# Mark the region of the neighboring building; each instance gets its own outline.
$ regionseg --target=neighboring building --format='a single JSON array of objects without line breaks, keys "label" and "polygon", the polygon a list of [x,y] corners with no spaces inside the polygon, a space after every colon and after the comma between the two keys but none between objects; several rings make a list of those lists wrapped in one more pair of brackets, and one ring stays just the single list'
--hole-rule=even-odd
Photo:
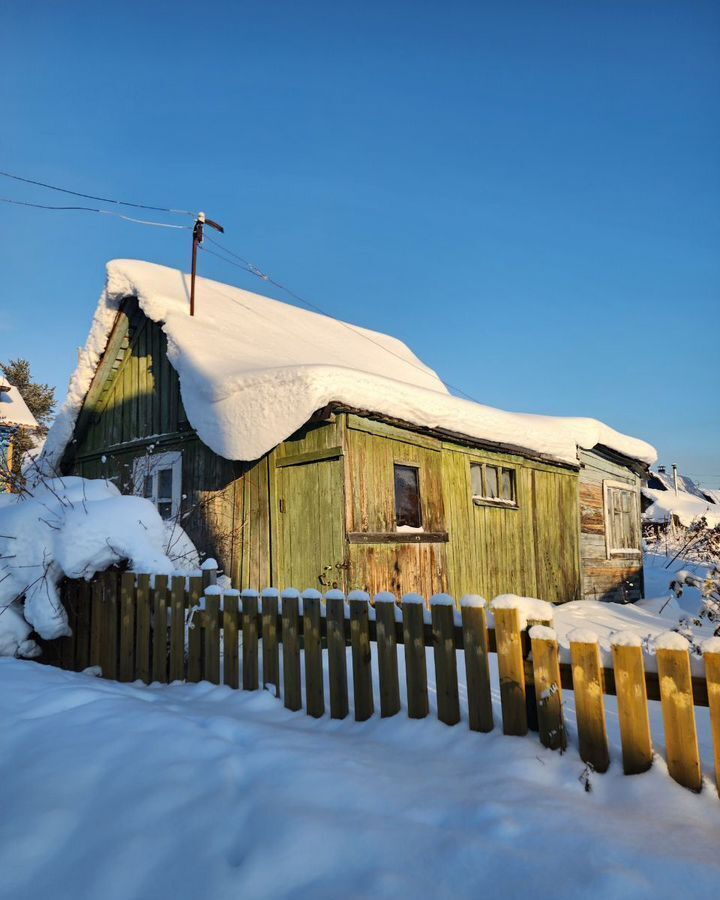
[{"label": "neighboring building", "polygon": [[33,430],[37,429],[37,423],[17,388],[10,385],[6,379],[0,376],[0,491],[7,491],[11,489],[12,481],[14,446],[17,434],[22,429]]},{"label": "neighboring building", "polygon": [[720,491],[700,488],[692,479],[678,472],[676,477],[666,472],[665,467],[658,467],[657,471],[649,472],[647,482],[642,489],[642,516],[644,525],[657,535],[665,532],[668,528],[675,531],[685,529],[703,517],[711,528],[720,525]]},{"label": "neighboring building", "polygon": [[513,592],[559,602],[581,598],[635,599],[643,590],[639,490],[655,450],[592,419],[566,419],[507,413],[449,395],[440,378],[398,340],[216,282],[197,279],[197,316],[189,317],[187,275],[147,263],[119,260],[108,265],[108,281],[66,402],[48,436],[44,461],[64,473],[110,478],[123,489],[152,498],[165,518],[181,522],[200,549],[217,557],[237,587],[288,586],[462,594]]}]

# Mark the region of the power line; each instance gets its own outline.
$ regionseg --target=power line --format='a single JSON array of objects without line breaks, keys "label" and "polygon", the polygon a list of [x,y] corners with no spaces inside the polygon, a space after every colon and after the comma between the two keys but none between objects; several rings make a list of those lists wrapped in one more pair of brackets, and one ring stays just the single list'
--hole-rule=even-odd
[{"label": "power line", "polygon": [[119,218],[129,222],[158,227],[186,230],[190,230],[193,227],[189,225],[180,225],[143,220],[125,215],[112,210],[106,210],[82,206],[57,206],[40,204],[0,197],[0,202],[32,208],[57,211],[84,211],[97,213],[103,215],[107,215]]},{"label": "power line", "polygon": [[[219,242],[206,235],[206,239],[243,264],[241,264],[201,246],[204,251],[261,279],[283,291],[302,304],[322,315],[335,321],[342,326],[404,363],[427,375],[429,374],[428,369],[415,363],[396,353],[389,348],[373,339],[369,335],[329,313],[320,307],[291,290],[265,273],[258,267],[241,256],[226,248]],[[456,393],[475,403],[480,402],[463,390],[442,379],[440,379],[445,386]]]},{"label": "power line", "polygon": [[135,203],[92,195],[87,194],[60,187],[39,181],[15,175],[11,173],[0,171],[0,176],[52,190],[83,198],[102,202],[148,210],[175,214],[186,215],[194,217],[196,214],[186,210],[182,210]]}]

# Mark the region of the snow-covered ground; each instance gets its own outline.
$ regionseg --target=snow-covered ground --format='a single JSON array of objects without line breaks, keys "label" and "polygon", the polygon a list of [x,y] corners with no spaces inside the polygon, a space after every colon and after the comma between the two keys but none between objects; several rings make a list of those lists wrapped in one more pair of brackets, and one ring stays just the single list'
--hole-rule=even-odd
[{"label": "snow-covered ground", "polygon": [[[502,736],[497,704],[495,732],[485,735],[468,732],[466,722],[449,729],[431,717],[423,721],[373,718],[367,722],[316,720],[288,711],[268,692],[246,693],[208,684],[159,686],[123,685],[19,660],[0,659],[0,809],[0,897],[23,900],[44,895],[75,900],[307,897],[442,897],[671,898],[690,892],[694,899],[716,896],[720,875],[720,803],[709,779],[698,797],[672,782],[660,757],[644,776],[622,776],[615,708],[607,698],[613,760],[609,773],[590,777],[591,792],[584,790],[574,731],[572,694],[565,694],[571,746],[564,756],[542,748],[534,734],[522,739]],[[662,747],[660,705],[653,702],[651,715],[655,746]],[[703,756],[708,761],[709,727],[702,715],[699,723]]]}]

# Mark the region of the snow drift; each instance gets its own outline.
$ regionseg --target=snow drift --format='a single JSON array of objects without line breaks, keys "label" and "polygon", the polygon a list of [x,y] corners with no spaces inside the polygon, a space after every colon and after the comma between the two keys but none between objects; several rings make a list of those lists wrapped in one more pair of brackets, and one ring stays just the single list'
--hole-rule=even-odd
[{"label": "snow drift", "polygon": [[423,427],[442,429],[481,440],[512,445],[548,458],[576,463],[578,446],[588,449],[600,444],[649,464],[656,460],[655,450],[643,441],[622,434],[593,419],[548,417],[506,412],[449,395],[440,378],[403,343],[391,337],[204,278],[196,279],[197,315],[189,317],[189,277],[178,271],[141,261],[119,260],[108,263],[106,289],[101,296],[87,343],[71,381],[68,396],[50,432],[45,448],[45,461],[55,467],[72,435],[75,421],[105,346],[121,300],[136,295],[143,313],[162,326],[168,338],[168,357],[179,375],[182,398],[188,418],[204,443],[219,455],[232,460],[251,460],[263,455],[302,426],[315,411],[334,401]]},{"label": "snow drift", "polygon": [[[107,481],[68,477],[48,480],[35,488],[31,496],[11,494],[0,495],[0,655],[33,655],[35,646],[26,643],[31,627],[44,639],[53,639],[70,633],[66,614],[59,597],[58,586],[63,577],[90,579],[95,573],[126,559],[135,570],[170,574],[175,567],[164,551],[167,539],[165,524],[150,501],[135,496],[121,496],[117,488]],[[24,622],[20,620],[20,600],[24,596]]]}]

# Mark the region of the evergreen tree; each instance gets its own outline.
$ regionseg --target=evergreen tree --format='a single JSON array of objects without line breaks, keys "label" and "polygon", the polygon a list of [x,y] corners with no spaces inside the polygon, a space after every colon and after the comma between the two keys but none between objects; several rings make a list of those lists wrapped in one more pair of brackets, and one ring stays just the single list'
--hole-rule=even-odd
[{"label": "evergreen tree", "polygon": [[0,363],[0,370],[11,385],[16,387],[38,423],[38,430],[34,433],[21,428],[14,440],[13,468],[15,477],[19,477],[26,452],[35,446],[38,437],[43,438],[47,433],[56,403],[55,396],[55,388],[47,384],[33,382],[30,364],[26,359],[10,359],[7,363]]}]

